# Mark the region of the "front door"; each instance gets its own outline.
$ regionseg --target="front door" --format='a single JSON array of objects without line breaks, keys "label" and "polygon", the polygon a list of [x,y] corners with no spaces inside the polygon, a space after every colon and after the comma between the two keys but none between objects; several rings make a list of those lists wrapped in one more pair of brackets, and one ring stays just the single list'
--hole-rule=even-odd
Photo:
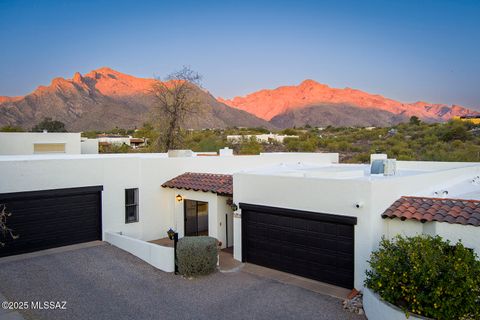
[{"label": "front door", "polygon": [[206,202],[191,200],[185,200],[184,202],[185,236],[208,236],[208,203]]}]

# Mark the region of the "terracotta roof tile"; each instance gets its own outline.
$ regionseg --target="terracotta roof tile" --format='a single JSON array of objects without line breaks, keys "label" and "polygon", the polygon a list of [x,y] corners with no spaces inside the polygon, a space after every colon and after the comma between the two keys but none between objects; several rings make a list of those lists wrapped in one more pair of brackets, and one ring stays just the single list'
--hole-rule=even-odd
[{"label": "terracotta roof tile", "polygon": [[195,173],[187,172],[172,179],[162,184],[162,188],[163,187],[191,190],[198,191],[211,192],[216,193],[220,195],[233,196],[233,179],[232,175],[225,174]]},{"label": "terracotta roof tile", "polygon": [[382,214],[382,218],[399,218],[402,220],[411,219],[426,222],[432,221],[452,223],[466,225],[480,226],[480,201],[476,200],[452,199],[417,197],[412,197],[404,196],[397,200]]}]

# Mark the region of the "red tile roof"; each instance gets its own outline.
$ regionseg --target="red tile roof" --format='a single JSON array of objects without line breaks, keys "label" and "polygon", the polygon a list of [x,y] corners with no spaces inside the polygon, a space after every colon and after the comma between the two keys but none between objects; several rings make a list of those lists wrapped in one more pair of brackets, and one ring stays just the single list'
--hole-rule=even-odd
[{"label": "red tile roof", "polygon": [[187,172],[172,179],[162,184],[162,187],[165,187],[182,189],[198,191],[211,192],[216,193],[220,195],[233,196],[233,179],[232,175],[225,174],[195,173]]},{"label": "red tile roof", "polygon": [[416,197],[404,196],[396,201],[382,214],[382,218],[400,218],[401,220],[412,219],[424,222],[436,221],[441,222],[445,222],[465,225],[480,226],[480,201],[476,200],[453,199],[443,198],[434,198]]}]

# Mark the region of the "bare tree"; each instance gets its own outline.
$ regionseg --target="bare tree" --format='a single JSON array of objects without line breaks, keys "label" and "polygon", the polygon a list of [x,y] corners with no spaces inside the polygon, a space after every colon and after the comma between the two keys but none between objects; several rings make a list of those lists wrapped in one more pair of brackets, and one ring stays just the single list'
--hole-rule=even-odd
[{"label": "bare tree", "polygon": [[202,102],[198,97],[198,88],[201,87],[201,76],[196,72],[187,67],[183,67],[182,69],[167,76],[165,81],[158,81],[154,84],[152,89],[156,102],[154,111],[156,124],[159,130],[159,136],[156,142],[156,150],[163,152],[173,149],[177,149],[181,147],[183,139],[183,134],[182,130],[188,117],[192,116],[199,113]]},{"label": "bare tree", "polygon": [[14,240],[19,237],[18,235],[14,234],[13,230],[11,228],[7,227],[7,218],[11,216],[13,214],[9,212],[7,212],[6,205],[4,204],[0,204],[0,234],[2,235],[2,240],[0,238],[0,247],[6,246],[5,245],[5,243],[1,241],[4,239],[6,240],[9,235]]}]

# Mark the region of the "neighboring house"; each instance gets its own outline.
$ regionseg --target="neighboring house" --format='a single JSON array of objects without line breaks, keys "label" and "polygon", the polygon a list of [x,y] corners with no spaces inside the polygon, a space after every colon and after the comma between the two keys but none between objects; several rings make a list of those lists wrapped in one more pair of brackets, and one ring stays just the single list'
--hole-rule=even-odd
[{"label": "neighboring house", "polygon": [[0,133],[0,155],[20,155],[43,154],[71,154],[94,153],[98,153],[98,142],[94,139],[87,139],[81,138],[81,133],[53,133],[45,132],[41,133],[23,132],[6,132],[4,133]]},{"label": "neighboring house", "polygon": [[140,148],[146,146],[147,140],[148,139],[140,138],[130,138],[130,144],[133,149],[135,149]]},{"label": "neighboring house", "polygon": [[118,146],[125,145],[132,147],[134,149],[140,148],[145,146],[147,141],[145,138],[135,138],[131,136],[125,136],[109,134],[100,134],[96,136],[101,146],[107,146],[114,145]]},{"label": "neighboring house", "polygon": [[454,116],[453,118],[454,120],[467,121],[472,122],[472,123],[477,125],[480,124],[480,115],[476,114],[478,115],[474,115],[458,116]]},{"label": "neighboring house", "polygon": [[125,144],[126,145],[130,146],[130,140],[133,136],[125,136],[109,134],[100,134],[96,136],[100,144],[104,146],[109,145],[116,145],[120,146]]},{"label": "neighboring house", "polygon": [[293,135],[281,135],[269,133],[270,134],[250,135],[227,135],[227,141],[234,143],[239,143],[245,140],[249,140],[253,137],[254,138],[259,142],[266,143],[272,142],[276,142],[283,143],[285,138],[299,138],[299,136]]},{"label": "neighboring house", "polygon": [[[256,156],[230,156],[199,157],[190,152],[172,152],[170,157],[166,154],[125,154],[61,157],[54,155],[37,158],[33,156],[0,157],[0,203],[5,203],[11,214],[11,228],[20,233],[20,238],[9,242],[0,252],[3,256],[92,240],[103,239],[121,247],[163,270],[172,271],[173,255],[169,249],[161,249],[148,242],[165,237],[167,229],[172,228],[182,236],[209,235],[219,240],[222,247],[233,247],[235,259],[265,266],[347,288],[362,289],[370,253],[377,248],[382,236],[392,237],[398,234],[437,234],[455,242],[462,239],[464,245],[480,253],[480,237],[476,236],[480,222],[480,164],[429,162],[389,161],[390,175],[370,174],[371,165],[338,164],[338,154],[306,153],[275,153]],[[377,156],[371,159],[385,161]],[[50,228],[37,228],[41,224]]]}]

